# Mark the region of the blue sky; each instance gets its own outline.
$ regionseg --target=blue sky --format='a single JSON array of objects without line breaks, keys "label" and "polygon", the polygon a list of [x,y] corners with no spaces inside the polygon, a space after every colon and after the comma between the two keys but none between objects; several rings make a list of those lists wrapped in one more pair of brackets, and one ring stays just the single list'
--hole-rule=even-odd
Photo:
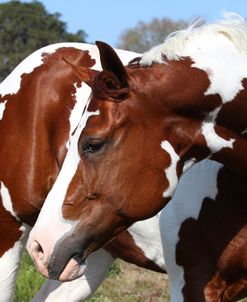
[{"label": "blue sky", "polygon": [[[233,11],[238,13],[247,18],[247,0],[208,0],[204,1],[192,0],[168,0],[121,0],[123,1],[112,0],[40,0],[45,6],[48,11],[52,13],[57,12],[61,13],[61,19],[67,23],[69,32],[75,32],[79,29],[83,29],[88,35],[88,41],[93,42],[96,40],[101,40],[115,46],[121,33],[126,29],[134,27],[141,20],[146,22],[150,21],[155,17],[159,18],[166,17],[176,20],[181,19],[192,20],[199,16],[203,17],[209,21],[213,21],[219,19],[223,11]],[[8,2],[0,0],[0,2]]]}]

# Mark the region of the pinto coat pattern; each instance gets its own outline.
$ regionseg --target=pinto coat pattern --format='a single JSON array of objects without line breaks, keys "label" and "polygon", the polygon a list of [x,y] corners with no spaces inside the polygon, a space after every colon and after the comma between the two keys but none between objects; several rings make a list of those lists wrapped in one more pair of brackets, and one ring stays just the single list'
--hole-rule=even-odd
[{"label": "pinto coat pattern", "polygon": [[[82,43],[62,43],[48,46],[37,51],[24,60],[0,85],[0,135],[1,139],[0,152],[0,274],[0,282],[1,302],[12,301],[15,283],[15,279],[22,253],[30,228],[34,223],[45,199],[55,180],[61,167],[74,131],[78,124],[88,98],[90,94],[90,88],[83,83],[70,65],[79,67],[100,69],[99,54],[96,46]],[[57,282],[48,281],[33,301],[60,301],[70,296],[70,301],[86,299],[95,290],[105,277],[107,271],[113,261],[121,254],[123,259],[156,271],[164,272],[164,265],[163,254],[159,232],[157,233],[158,217],[148,221],[146,226],[142,224],[133,226],[129,233],[124,233],[109,245],[106,250],[101,250],[88,259],[86,275],[74,283],[67,285],[61,285]],[[119,50],[119,54],[126,63],[138,54]],[[140,227],[152,242],[152,247],[146,244],[145,240],[139,237]],[[116,245],[122,245],[122,249],[116,249]]]},{"label": "pinto coat pattern", "polygon": [[[55,279],[79,276],[83,270],[84,262],[91,253],[135,222],[155,215],[169,203],[174,205],[172,198],[182,175],[186,176],[185,172],[204,159],[214,160],[224,165],[239,181],[244,182],[246,178],[247,151],[246,136],[247,122],[246,91],[247,65],[247,24],[241,17],[232,15],[217,23],[194,27],[170,36],[165,43],[151,50],[125,67],[111,47],[103,42],[98,43],[103,71],[94,74],[94,79],[91,83],[93,93],[72,141],[59,176],[48,196],[35,226],[30,235],[28,246],[29,251],[34,257],[41,271],[47,276]],[[189,220],[186,224],[181,220],[182,227],[178,234],[179,240],[176,250],[176,259],[175,264],[184,268],[184,274],[178,274],[180,294],[178,300],[173,289],[175,280],[171,279],[172,301],[235,301],[240,294],[245,294],[245,269],[244,258],[238,263],[234,261],[232,255],[241,255],[245,245],[244,224],[239,226],[235,233],[229,228],[225,243],[216,251],[206,253],[203,245],[196,246],[195,260],[199,263],[205,259],[212,269],[205,272],[197,263],[190,265],[184,242],[191,224]],[[49,247],[43,239],[48,232],[45,222],[48,218],[54,229],[58,225],[57,232],[49,232]],[[225,180],[222,185],[220,179],[214,182],[213,188],[229,186],[229,182]],[[209,215],[207,220],[202,219],[204,231],[215,217]],[[236,206],[239,210],[242,198],[236,189]],[[199,213],[200,206],[192,224],[197,224],[201,217]],[[218,195],[213,190],[208,198],[217,199]],[[216,241],[205,238],[206,247]],[[162,233],[164,246],[169,250],[169,245]],[[56,203],[56,215],[51,215],[53,207]],[[199,200],[203,212],[206,203]],[[205,278],[203,282],[193,282],[201,277]],[[194,234],[195,244],[197,240],[201,236]]]}]

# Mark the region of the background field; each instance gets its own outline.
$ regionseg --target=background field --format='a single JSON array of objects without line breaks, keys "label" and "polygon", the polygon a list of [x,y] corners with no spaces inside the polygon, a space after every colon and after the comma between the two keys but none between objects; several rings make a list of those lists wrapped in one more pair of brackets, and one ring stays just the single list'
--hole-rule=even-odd
[{"label": "background field", "polygon": [[[146,270],[119,260],[117,260],[109,271],[109,275],[97,291],[94,296],[87,300],[87,302],[164,302],[169,302],[169,297],[167,275]],[[14,302],[29,302],[45,280],[35,269],[29,256],[25,254],[18,277],[17,282],[16,294],[15,297]],[[240,301],[238,302],[247,302],[247,298]]]},{"label": "background field", "polygon": [[[89,302],[147,302],[168,302],[169,300],[167,281],[167,276],[163,274],[152,272],[124,262],[119,260],[117,260],[110,270],[108,278],[104,282],[97,291],[94,296],[87,300]],[[38,290],[44,281],[44,278],[36,272],[36,270],[32,264],[32,261],[27,254],[25,254],[18,277],[17,282],[16,294],[15,297],[14,302],[28,302]]]}]

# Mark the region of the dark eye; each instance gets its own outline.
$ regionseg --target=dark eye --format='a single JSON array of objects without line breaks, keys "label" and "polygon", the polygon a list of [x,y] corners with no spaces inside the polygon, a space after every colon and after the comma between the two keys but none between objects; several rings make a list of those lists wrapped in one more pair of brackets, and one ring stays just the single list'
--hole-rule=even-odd
[{"label": "dark eye", "polygon": [[102,150],[106,142],[98,139],[88,138],[90,139],[85,139],[81,144],[81,149],[80,147],[81,154],[87,155],[90,154],[96,153]]}]

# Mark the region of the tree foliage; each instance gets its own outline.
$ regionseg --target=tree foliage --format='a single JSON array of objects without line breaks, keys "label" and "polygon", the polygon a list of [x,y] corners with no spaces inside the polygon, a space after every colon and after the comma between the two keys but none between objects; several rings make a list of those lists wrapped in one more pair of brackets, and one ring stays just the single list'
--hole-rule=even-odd
[{"label": "tree foliage", "polygon": [[17,0],[13,0],[6,3],[0,4],[0,80],[4,79],[18,63],[34,51],[42,47],[52,43],[68,41],[73,42],[84,42],[86,37],[85,31],[81,30],[74,34],[67,32],[66,27],[66,23],[60,20],[60,14],[56,13],[52,14],[48,13],[43,4],[37,1],[29,2],[21,2]]},{"label": "tree foliage", "polygon": [[150,48],[163,42],[166,37],[171,33],[178,30],[186,28],[189,23],[183,20],[177,21],[173,21],[168,18],[164,18],[160,19],[154,18],[151,22],[147,22],[140,21],[135,28],[131,29],[127,29],[120,37],[117,47],[124,49],[142,53],[150,49]]}]

